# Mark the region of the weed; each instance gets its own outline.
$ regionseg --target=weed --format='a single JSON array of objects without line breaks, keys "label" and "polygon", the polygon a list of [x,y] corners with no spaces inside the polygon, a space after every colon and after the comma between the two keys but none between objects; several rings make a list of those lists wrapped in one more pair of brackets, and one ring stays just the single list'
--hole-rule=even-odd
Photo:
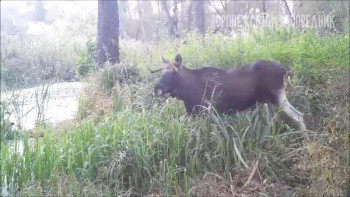
[{"label": "weed", "polygon": [[[91,84],[80,97],[79,124],[69,128],[60,128],[60,135],[54,134],[55,128],[37,128],[42,135],[36,134],[32,141],[27,134],[20,140],[15,135],[13,143],[23,144],[23,150],[19,151],[9,143],[1,141],[1,187],[11,194],[32,195],[190,195],[212,194],[233,195],[245,194],[250,195],[331,195],[342,194],[348,191],[349,152],[348,111],[348,81],[347,70],[349,62],[348,49],[349,35],[318,35],[312,32],[265,31],[251,32],[247,35],[239,35],[235,38],[217,34],[202,37],[192,33],[187,36],[185,41],[164,41],[157,43],[147,43],[121,40],[121,55],[122,63],[98,72]],[[259,59],[271,59],[279,61],[289,68],[291,83],[288,87],[288,97],[293,105],[305,113],[307,126],[312,131],[298,132],[280,113],[270,116],[264,106],[230,116],[218,115],[212,107],[207,108],[209,116],[188,117],[181,101],[173,99],[161,99],[152,97],[153,87],[158,75],[149,75],[146,67],[161,67],[160,56],[172,56],[180,51],[188,67],[214,66],[224,68],[232,68]]]}]

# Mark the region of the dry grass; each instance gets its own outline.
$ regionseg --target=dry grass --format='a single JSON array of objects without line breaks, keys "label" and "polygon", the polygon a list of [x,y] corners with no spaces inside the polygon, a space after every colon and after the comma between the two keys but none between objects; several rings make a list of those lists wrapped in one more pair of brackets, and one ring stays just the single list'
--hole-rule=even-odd
[{"label": "dry grass", "polygon": [[228,173],[223,177],[217,174],[212,173],[208,173],[201,179],[196,180],[194,186],[190,190],[190,195],[195,196],[230,196],[234,197],[251,196],[288,196],[295,195],[295,191],[291,188],[287,186],[276,183],[272,183],[270,180],[264,179],[258,170],[250,180],[251,171],[246,170],[237,172],[233,175],[230,173]]},{"label": "dry grass", "polygon": [[102,117],[103,116],[110,115],[113,111],[113,99],[111,96],[107,95],[102,92],[95,86],[90,86],[86,88],[85,87],[80,96],[79,109],[79,115],[78,115],[80,119],[88,118],[89,119],[95,120]]}]

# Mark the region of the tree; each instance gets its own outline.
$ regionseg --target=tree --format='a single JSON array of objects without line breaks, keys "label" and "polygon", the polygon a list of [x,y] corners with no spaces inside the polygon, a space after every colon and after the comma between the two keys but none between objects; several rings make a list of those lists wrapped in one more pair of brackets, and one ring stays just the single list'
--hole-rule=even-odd
[{"label": "tree", "polygon": [[169,36],[172,37],[178,37],[178,27],[177,29],[178,18],[177,13],[178,15],[177,2],[178,1],[174,1],[174,5],[173,14],[174,12],[173,16],[171,15],[166,1],[161,1],[162,3],[163,9],[167,17],[167,21]]},{"label": "tree", "polygon": [[194,2],[190,1],[189,6],[187,12],[187,31],[191,31],[192,30],[193,14],[193,3]]},{"label": "tree", "polygon": [[202,34],[206,33],[205,32],[205,14],[204,5],[204,1],[200,0],[201,1],[194,1],[195,19],[195,28]]},{"label": "tree", "polygon": [[282,8],[284,11],[288,16],[290,22],[293,23],[294,23],[294,19],[293,19],[291,11],[286,0],[281,0],[280,2],[282,6]]},{"label": "tree", "polygon": [[263,0],[262,3],[262,11],[265,15],[267,13],[267,9],[266,0]]},{"label": "tree", "polygon": [[105,62],[110,61],[113,65],[119,61],[119,24],[118,1],[110,1],[98,0],[98,27],[97,50],[97,65],[102,67]]},{"label": "tree", "polygon": [[333,28],[329,26],[328,27],[322,26],[321,25],[319,30],[324,31],[339,31],[341,32],[349,29],[349,14],[350,12],[349,1],[293,1],[293,8],[294,6],[293,13],[296,15],[319,15],[321,18],[329,16],[331,16],[335,17],[331,20],[335,23],[334,24]]}]

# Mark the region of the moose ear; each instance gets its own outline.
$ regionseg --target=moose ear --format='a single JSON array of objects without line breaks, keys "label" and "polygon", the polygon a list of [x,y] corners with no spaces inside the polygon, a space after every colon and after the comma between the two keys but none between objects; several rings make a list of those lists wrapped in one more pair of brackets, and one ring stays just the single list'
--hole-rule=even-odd
[{"label": "moose ear", "polygon": [[181,53],[178,53],[175,58],[175,62],[180,66],[182,65],[182,58],[180,54]]},{"label": "moose ear", "polygon": [[162,56],[161,55],[162,61],[162,62],[168,64],[166,63],[170,63],[169,60],[166,59]]}]

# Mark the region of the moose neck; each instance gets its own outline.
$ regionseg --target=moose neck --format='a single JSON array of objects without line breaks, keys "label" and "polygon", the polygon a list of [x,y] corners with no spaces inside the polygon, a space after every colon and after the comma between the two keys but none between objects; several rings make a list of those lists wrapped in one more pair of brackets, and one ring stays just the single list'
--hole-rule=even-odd
[{"label": "moose neck", "polygon": [[177,94],[177,98],[184,101],[184,102],[191,103],[197,105],[199,105],[201,101],[202,93],[203,95],[202,87],[201,83],[198,76],[197,77],[195,70],[197,69],[189,69],[183,66],[183,68],[179,70],[179,80]]}]

